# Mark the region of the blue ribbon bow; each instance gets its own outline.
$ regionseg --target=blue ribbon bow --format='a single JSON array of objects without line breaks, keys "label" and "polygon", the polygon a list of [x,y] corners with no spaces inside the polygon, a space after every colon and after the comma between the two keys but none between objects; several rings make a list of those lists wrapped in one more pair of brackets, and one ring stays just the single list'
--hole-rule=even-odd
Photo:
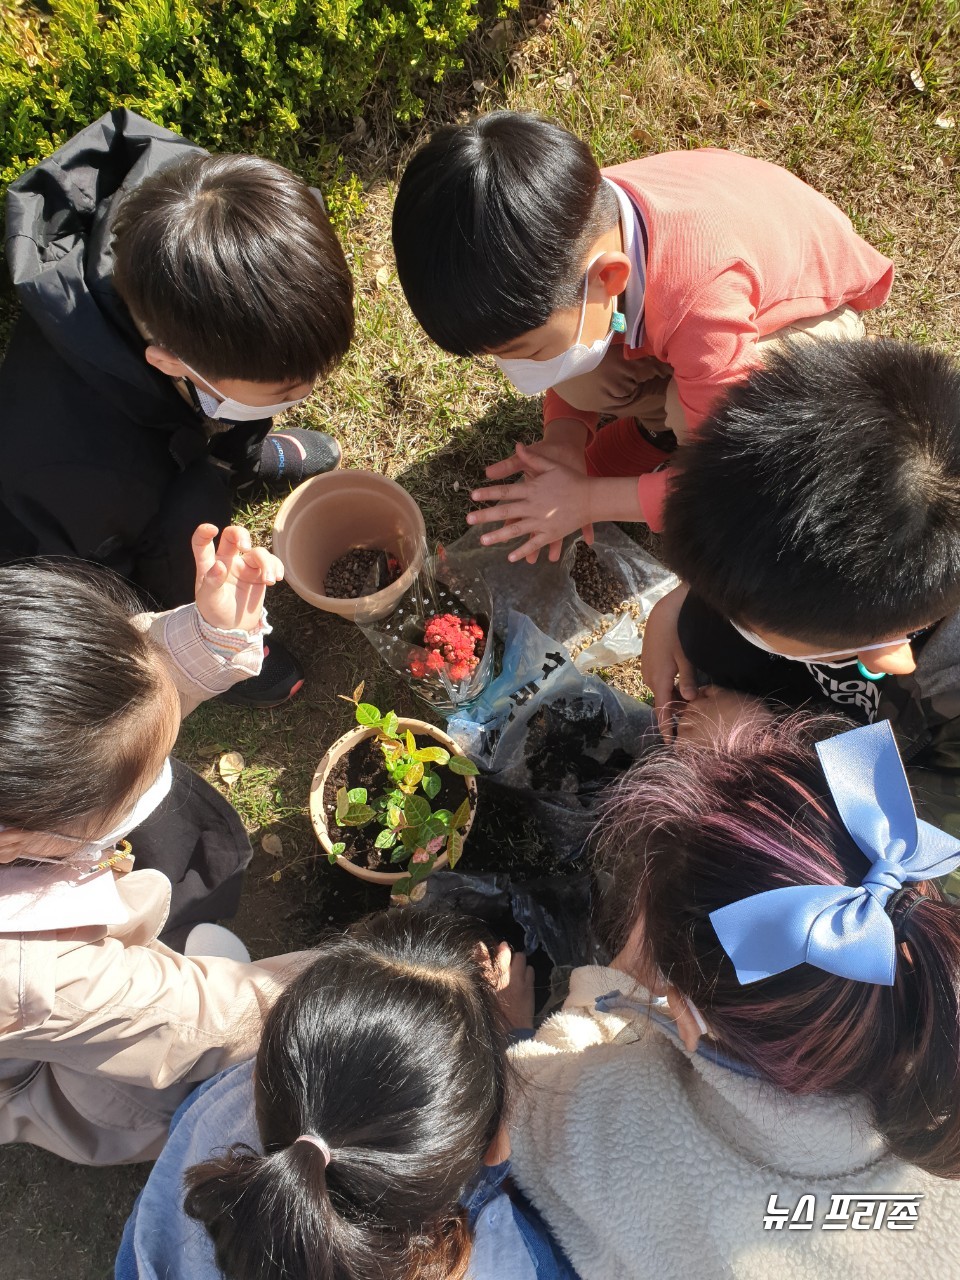
[{"label": "blue ribbon bow", "polygon": [[942,876],[960,866],[960,842],[938,828],[917,818],[905,772],[889,721],[881,721],[816,744],[829,789],[845,827],[871,864],[860,886],[791,886],[758,893],[710,913],[710,918],[725,953],[733,961],[740,984],[748,984],[782,972],[805,962],[840,977],[886,986],[893,985],[897,954],[893,924],[885,908],[892,894],[905,884]]}]

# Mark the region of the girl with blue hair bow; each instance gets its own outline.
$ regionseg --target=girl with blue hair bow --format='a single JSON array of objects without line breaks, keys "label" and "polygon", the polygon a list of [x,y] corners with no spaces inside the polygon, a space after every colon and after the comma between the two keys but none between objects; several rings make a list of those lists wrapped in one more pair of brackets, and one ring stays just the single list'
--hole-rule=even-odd
[{"label": "girl with blue hair bow", "polygon": [[879,1280],[960,1275],[960,907],[945,898],[935,881],[960,865],[960,842],[917,819],[891,729],[886,722],[846,732],[847,722],[818,716],[773,720],[768,714],[713,734],[682,734],[674,747],[636,767],[610,795],[598,832],[598,877],[603,896],[602,925],[615,960],[574,971],[565,1007],[514,1052],[527,1081],[511,1126],[514,1178],[544,1217],[583,1280],[770,1279],[833,1276]]}]

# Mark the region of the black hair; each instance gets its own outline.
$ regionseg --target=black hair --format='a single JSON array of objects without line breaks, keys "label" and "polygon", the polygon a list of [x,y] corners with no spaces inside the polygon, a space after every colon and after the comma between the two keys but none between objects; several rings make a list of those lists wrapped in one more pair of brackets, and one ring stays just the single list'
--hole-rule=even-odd
[{"label": "black hair", "polygon": [[347,353],[354,327],[352,279],[342,249],[319,198],[301,178],[269,160],[247,155],[214,156],[199,152],[150,176],[121,200],[114,226],[114,285],[130,311],[154,341],[210,378],[234,378],[260,382],[309,381],[330,371]]},{"label": "black hair", "polygon": [[114,576],[77,565],[26,562],[0,568],[0,824],[32,831],[59,832],[87,817],[115,817],[131,802],[149,769],[160,767],[157,718],[163,715],[161,695],[165,688],[159,651],[149,637],[132,624],[130,614],[139,610],[134,596]]},{"label": "black hair", "polygon": [[[469,1256],[469,1234],[459,1197],[476,1173],[504,1115],[507,1088],[506,1035],[495,992],[478,957],[479,928],[464,918],[409,909],[377,914],[320,944],[314,963],[283,991],[268,1018],[255,1069],[255,1099],[263,1156],[240,1145],[187,1171],[186,1213],[205,1224],[215,1244],[218,1265],[230,1280],[446,1280],[463,1275]],[[332,1154],[328,1165],[315,1144],[295,1141],[304,1134],[323,1139]]]},{"label": "black hair", "polygon": [[586,257],[593,243],[618,221],[618,204],[587,145],[566,130],[537,115],[498,110],[466,124],[443,127],[413,156],[402,175],[393,212],[392,232],[398,275],[411,309],[428,335],[445,350],[463,356],[493,351],[521,335],[542,326],[556,309],[580,305]]},{"label": "black hair", "polygon": [[960,367],[943,353],[887,339],[791,343],[732,391],[676,456],[665,506],[663,545],[666,560],[715,610],[735,621],[835,648],[876,640],[937,620],[960,605]]}]

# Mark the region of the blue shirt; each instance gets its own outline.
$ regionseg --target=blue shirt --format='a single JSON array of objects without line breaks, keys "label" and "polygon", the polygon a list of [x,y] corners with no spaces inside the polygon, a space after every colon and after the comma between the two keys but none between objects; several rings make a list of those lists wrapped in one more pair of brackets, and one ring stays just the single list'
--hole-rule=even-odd
[{"label": "blue shirt", "polygon": [[[183,1175],[188,1168],[239,1142],[259,1152],[262,1148],[254,1117],[252,1060],[221,1073],[195,1090],[174,1114],[166,1146],[156,1162],[126,1224],[115,1266],[115,1280],[223,1280],[215,1261],[213,1244],[204,1226],[188,1217],[183,1209]],[[463,1198],[474,1237],[468,1280],[578,1280],[537,1212],[520,1194],[506,1189],[509,1163],[481,1170]]]}]

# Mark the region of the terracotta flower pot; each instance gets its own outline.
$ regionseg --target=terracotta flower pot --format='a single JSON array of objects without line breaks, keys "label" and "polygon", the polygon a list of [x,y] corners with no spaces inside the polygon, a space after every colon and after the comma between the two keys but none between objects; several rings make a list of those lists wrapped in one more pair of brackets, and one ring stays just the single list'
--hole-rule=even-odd
[{"label": "terracotta flower pot", "polygon": [[[344,735],[331,746],[318,765],[311,784],[309,805],[312,824],[319,841],[328,855],[332,852],[333,842],[330,837],[324,803],[324,794],[329,774],[343,757],[376,732],[374,727],[358,727]],[[428,737],[454,755],[461,756],[465,754],[445,732],[433,725],[418,719],[400,718],[399,731],[411,730],[416,737]],[[369,882],[391,885],[407,877],[408,871],[379,871],[358,864],[338,854],[337,863],[353,875]],[[473,823],[476,805],[476,781],[474,776],[462,776],[472,803],[470,817],[462,833],[465,842]],[[447,858],[445,850],[437,859],[432,871],[446,865]]]},{"label": "terracotta flower pot", "polygon": [[[293,490],[278,510],[273,530],[273,548],[285,565],[285,579],[300,597],[321,609],[363,624],[388,616],[412,584],[423,563],[426,550],[426,529],[421,511],[410,495],[390,478],[362,470],[338,470],[313,477]],[[404,568],[398,580],[377,593],[353,599],[330,597],[325,594],[325,578],[333,562],[352,548],[381,549],[394,556]]]}]

